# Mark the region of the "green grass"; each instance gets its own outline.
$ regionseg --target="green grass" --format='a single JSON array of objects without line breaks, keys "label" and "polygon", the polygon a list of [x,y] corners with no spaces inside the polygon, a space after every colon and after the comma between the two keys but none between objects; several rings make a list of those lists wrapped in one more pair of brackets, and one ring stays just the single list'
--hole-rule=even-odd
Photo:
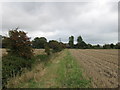
[{"label": "green grass", "polygon": [[[27,82],[23,83],[19,85],[18,86],[18,87],[35,88],[86,88],[90,86],[91,82],[91,81],[84,78],[82,74],[82,71],[76,61],[74,57],[70,54],[68,50],[65,50],[63,51],[59,54],[57,54],[51,58],[50,59],[52,60],[48,61],[46,62],[48,62],[45,66],[45,70],[42,72],[40,72],[45,74],[41,77],[40,78],[39,76],[40,80],[36,82],[34,79],[31,80]],[[40,56],[39,54],[38,58],[42,58],[43,60],[47,57],[43,56]]]},{"label": "green grass", "polygon": [[61,83],[62,88],[63,87],[70,88],[80,88],[89,87],[90,83],[90,80],[87,80],[83,77],[82,72],[82,71],[76,61],[75,58],[73,58],[71,54],[67,51],[66,52],[66,56],[61,60],[60,65],[62,68],[59,68],[58,72],[60,77],[59,76],[59,80]]},{"label": "green grass", "polygon": [[48,60],[49,56],[45,54],[41,55],[43,54],[39,55],[38,56],[37,54],[36,59],[40,59],[40,61],[44,61]]}]

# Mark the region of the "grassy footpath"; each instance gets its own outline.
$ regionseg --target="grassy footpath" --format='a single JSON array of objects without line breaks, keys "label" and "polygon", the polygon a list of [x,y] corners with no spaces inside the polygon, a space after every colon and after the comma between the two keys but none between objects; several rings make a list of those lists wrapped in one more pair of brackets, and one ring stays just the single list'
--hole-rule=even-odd
[{"label": "grassy footpath", "polygon": [[[45,63],[43,68],[45,69],[39,70],[39,68],[37,72],[37,70],[32,73],[34,75],[28,80],[25,81],[27,82],[21,82],[20,84],[20,82],[16,85],[14,86],[21,88],[78,88],[76,87],[81,88],[89,87],[91,82],[89,81],[91,80],[87,80],[83,77],[82,72],[79,66],[76,61],[69,52],[68,50],[65,50],[63,51],[51,58],[50,59],[50,60],[46,62],[48,63]],[[39,64],[37,67],[41,67]]]}]

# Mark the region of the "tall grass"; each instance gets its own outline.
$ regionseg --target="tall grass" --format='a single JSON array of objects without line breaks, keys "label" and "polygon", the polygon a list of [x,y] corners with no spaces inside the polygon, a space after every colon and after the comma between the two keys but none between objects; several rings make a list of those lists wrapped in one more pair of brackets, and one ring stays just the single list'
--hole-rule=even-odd
[{"label": "tall grass", "polygon": [[[46,57],[45,55],[41,56],[43,55],[39,55],[38,54],[37,59],[42,59],[41,63],[37,64],[36,67],[34,67],[31,71],[26,73],[27,74],[23,74],[21,77],[17,77],[13,82],[22,80],[24,81],[15,85],[17,86],[14,87],[25,88],[85,88],[90,87],[91,81],[85,78],[82,73],[83,73],[76,61],[75,58],[72,57],[68,50],[65,50],[61,52],[55,54],[50,57]],[[23,80],[25,78],[27,78],[27,81]],[[14,83],[13,84],[14,86]]]},{"label": "tall grass", "polygon": [[[7,86],[5,87],[11,88],[12,86],[12,88],[16,87],[20,87],[16,85],[20,85],[18,84],[28,82],[30,81],[37,78],[35,73],[40,72],[45,66],[49,59],[50,58],[53,56],[49,56],[45,54],[43,54],[37,55],[39,54],[35,55],[33,59],[32,60],[34,61],[31,66],[31,69],[27,68],[29,67],[24,68],[21,70],[22,72],[21,73],[23,74],[19,74],[20,70],[16,75],[17,76],[10,78],[8,78],[7,81],[9,83],[6,83]],[[19,59],[20,61],[20,58]]]},{"label": "tall grass", "polygon": [[3,88],[6,88],[7,80],[8,82],[10,78],[14,77],[18,74],[21,74],[23,70],[23,68],[31,69],[32,65],[35,61],[35,59],[34,58],[30,59],[25,59],[21,57],[13,56],[12,54],[12,56],[8,54],[8,55],[2,57],[2,84]]}]

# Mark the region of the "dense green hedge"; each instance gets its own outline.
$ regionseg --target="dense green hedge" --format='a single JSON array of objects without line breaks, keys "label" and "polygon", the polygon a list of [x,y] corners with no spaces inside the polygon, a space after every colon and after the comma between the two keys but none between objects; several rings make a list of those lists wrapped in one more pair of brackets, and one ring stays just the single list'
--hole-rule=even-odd
[{"label": "dense green hedge", "polygon": [[4,85],[6,85],[8,80],[10,80],[8,79],[17,75],[17,74],[21,74],[23,68],[25,68],[30,69],[32,65],[35,61],[34,59],[25,59],[20,57],[7,55],[7,56],[2,57],[2,84],[3,88],[7,87]]}]

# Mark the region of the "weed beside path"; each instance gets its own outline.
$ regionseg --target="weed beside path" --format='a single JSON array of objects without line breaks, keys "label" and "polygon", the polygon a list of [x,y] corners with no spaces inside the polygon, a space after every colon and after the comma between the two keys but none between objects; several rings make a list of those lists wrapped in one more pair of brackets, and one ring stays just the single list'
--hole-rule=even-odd
[{"label": "weed beside path", "polygon": [[[56,54],[50,58],[49,59],[51,60],[47,60],[46,64],[43,66],[45,67],[41,66],[45,69],[43,69],[39,71],[39,70],[33,73],[31,74],[33,74],[32,78],[31,78],[25,82],[19,83],[19,84],[15,86],[21,88],[84,88],[89,87],[91,82],[83,77],[82,72],[79,66],[76,61],[69,52],[68,50],[65,50],[61,52]],[[41,68],[40,67],[39,63],[36,67],[37,67]],[[44,56],[37,56],[40,57],[44,58]]]}]

